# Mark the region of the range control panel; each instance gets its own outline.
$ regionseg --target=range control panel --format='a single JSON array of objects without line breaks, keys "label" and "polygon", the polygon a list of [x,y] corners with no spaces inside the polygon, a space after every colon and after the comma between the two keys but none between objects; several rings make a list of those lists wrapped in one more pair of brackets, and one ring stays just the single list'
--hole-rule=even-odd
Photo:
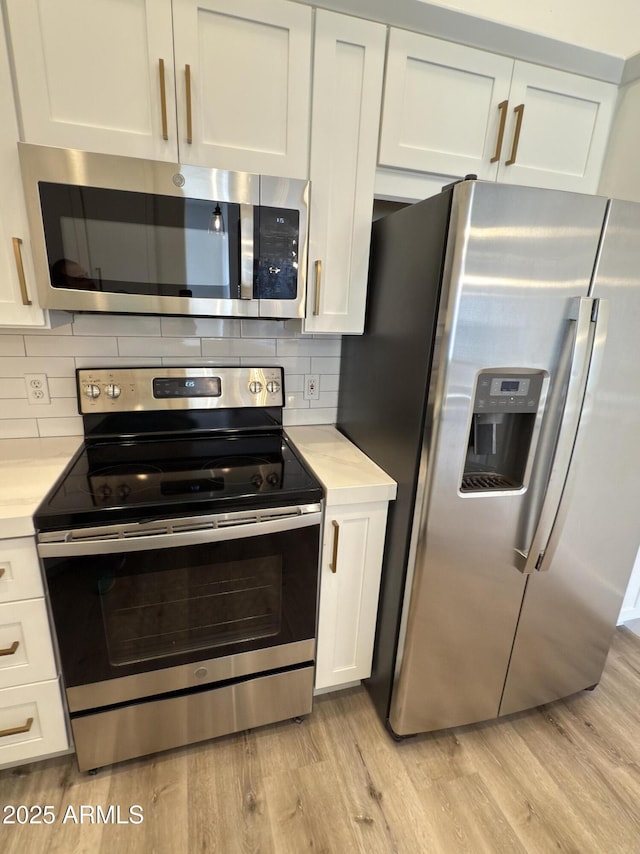
[{"label": "range control panel", "polygon": [[545,373],[530,371],[526,373],[509,370],[503,372],[483,371],[479,374],[476,386],[474,405],[474,413],[493,412],[536,412],[538,407]]},{"label": "range control panel", "polygon": [[284,387],[283,369],[279,367],[157,367],[151,368],[78,369],[76,373],[79,410],[80,414],[137,411],[233,408],[244,407],[282,407],[284,403]]}]

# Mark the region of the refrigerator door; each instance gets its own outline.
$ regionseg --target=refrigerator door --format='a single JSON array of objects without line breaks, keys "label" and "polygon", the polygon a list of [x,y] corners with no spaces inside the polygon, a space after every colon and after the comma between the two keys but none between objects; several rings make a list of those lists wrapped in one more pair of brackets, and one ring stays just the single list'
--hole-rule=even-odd
[{"label": "refrigerator door", "polygon": [[[545,400],[562,400],[571,365],[562,357],[575,327],[575,297],[587,297],[606,208],[606,199],[478,182],[465,182],[455,187],[446,255],[439,325],[440,356],[429,394],[425,432],[421,469],[422,474],[414,520],[401,637],[389,722],[398,735],[461,725],[497,716],[527,577],[515,567],[515,552],[528,546],[522,542],[524,521],[532,519],[530,484],[544,482],[538,468],[552,469],[550,456],[532,462]],[[498,395],[515,387],[509,377],[528,374],[544,378],[544,389],[530,440],[529,459],[520,466],[515,485],[484,491],[464,491],[462,477],[468,452],[476,441],[477,459],[495,449],[497,430],[490,412],[478,420],[475,434],[472,410],[486,405],[478,397],[482,384]],[[543,418],[559,425],[558,415],[546,410]]]},{"label": "refrigerator door", "polygon": [[591,294],[600,301],[592,364],[569,476],[545,558],[528,583],[500,711],[502,715],[546,703],[594,685],[599,681],[640,540],[640,480],[637,476],[640,407],[640,204],[612,201]]}]

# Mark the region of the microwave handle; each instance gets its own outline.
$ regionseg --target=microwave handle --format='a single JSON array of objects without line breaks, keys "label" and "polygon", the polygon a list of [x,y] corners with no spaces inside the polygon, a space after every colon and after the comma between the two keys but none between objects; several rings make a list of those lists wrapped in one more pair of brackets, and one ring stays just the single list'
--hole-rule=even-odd
[{"label": "microwave handle", "polygon": [[254,213],[255,209],[254,205],[240,204],[240,244],[239,248],[240,258],[240,299],[253,299],[254,259]]}]

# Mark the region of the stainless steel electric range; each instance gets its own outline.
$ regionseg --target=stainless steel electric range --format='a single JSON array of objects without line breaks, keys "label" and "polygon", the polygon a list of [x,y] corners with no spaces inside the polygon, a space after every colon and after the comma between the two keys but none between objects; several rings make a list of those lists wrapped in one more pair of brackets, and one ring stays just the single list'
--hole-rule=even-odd
[{"label": "stainless steel electric range", "polygon": [[309,713],[312,706],[319,554],[322,512],[322,489],[286,440],[282,427],[283,379],[282,368],[215,367],[80,369],[77,373],[79,409],[83,416],[85,442],[35,513],[38,546],[47,584],[79,766],[82,770]]}]

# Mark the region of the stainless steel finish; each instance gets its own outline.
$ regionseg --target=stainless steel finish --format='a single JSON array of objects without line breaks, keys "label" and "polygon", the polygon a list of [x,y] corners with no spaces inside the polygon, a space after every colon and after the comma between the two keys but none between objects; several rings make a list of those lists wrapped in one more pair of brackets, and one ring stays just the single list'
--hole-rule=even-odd
[{"label": "stainless steel finish", "polygon": [[[591,294],[599,303],[590,374],[572,460],[572,475],[565,490],[558,516],[559,526],[551,533],[548,571],[535,574],[527,588],[500,711],[502,715],[554,700],[593,685],[599,681],[640,539],[640,482],[634,473],[637,466],[637,431],[631,427],[640,421],[640,337],[637,333],[640,316],[638,297],[640,289],[640,204],[612,201]],[[607,342],[602,324],[609,309]]]},{"label": "stainless steel finish", "polygon": [[[26,199],[39,300],[41,307],[72,310],[244,317],[303,317],[304,311],[307,253],[307,230],[309,183],[301,180],[274,178],[187,165],[18,143]],[[82,291],[51,287],[38,190],[38,181],[45,181],[234,203],[241,206],[241,299],[203,299]],[[263,307],[251,296],[253,285],[253,206],[261,204],[297,208],[300,213],[298,300],[264,301]]]},{"label": "stainless steel finish", "polygon": [[261,677],[236,684],[193,694],[137,704],[71,719],[79,769],[88,770],[131,758],[156,752],[310,713],[312,708],[313,666],[284,673]]},{"label": "stainless steel finish", "polygon": [[193,662],[189,664],[148,671],[128,676],[83,685],[68,687],[66,693],[70,711],[74,712],[123,703],[145,697],[192,688],[199,685],[235,679],[310,661],[314,659],[315,639],[311,639],[279,646],[266,648],[219,658]]},{"label": "stainless steel finish", "polygon": [[308,248],[308,218],[307,213],[310,201],[310,183],[301,180],[261,176],[260,181],[260,204],[269,207],[282,207],[299,211],[298,282],[297,296],[295,300],[260,300],[260,316],[275,318],[305,317],[306,279]]},{"label": "stainless steel finish", "polygon": [[254,253],[254,213],[252,205],[240,204],[240,245],[241,249],[240,268],[240,299],[245,300],[251,300],[253,295]]},{"label": "stainless steel finish", "polygon": [[42,558],[105,554],[113,554],[164,548],[174,548],[203,543],[226,541],[297,529],[321,524],[321,504],[312,504],[274,508],[268,508],[140,523],[127,523],[42,534],[38,534],[38,553]]},{"label": "stainless steel finish", "polygon": [[[80,410],[81,414],[129,411],[208,409],[243,407],[280,407],[284,405],[283,384],[283,369],[279,367],[258,368],[240,367],[187,367],[175,368],[156,367],[148,368],[80,369],[77,374]],[[191,379],[192,378],[221,378],[221,396],[162,399],[153,396],[153,380],[160,378]],[[116,385],[120,390],[120,394],[110,396],[106,390]],[[252,384],[255,389],[260,385],[259,394],[252,390]]]},{"label": "stainless steel finish", "polygon": [[569,377],[565,396],[565,403],[558,415],[561,420],[552,447],[547,449],[547,460],[551,464],[544,497],[533,536],[528,547],[514,550],[514,565],[524,574],[529,574],[539,568],[541,563],[556,515],[569,469],[574,439],[578,424],[586,385],[592,338],[590,334],[593,300],[585,297],[574,300],[569,319],[575,322],[572,338]]},{"label": "stainless steel finish", "polygon": [[[479,370],[527,367],[553,376],[564,345],[566,319],[572,298],[587,295],[606,205],[605,199],[477,182],[464,182],[455,187],[443,279],[444,299],[438,324],[442,336],[435,346],[441,357],[431,383],[417,491],[423,499],[416,505],[403,614],[404,640],[397,663],[389,720],[398,735],[435,729],[496,717],[526,580],[511,568],[519,524],[526,506],[527,480],[523,490],[460,494],[459,489],[469,433],[472,390]],[[534,471],[529,462],[529,479]]]}]

